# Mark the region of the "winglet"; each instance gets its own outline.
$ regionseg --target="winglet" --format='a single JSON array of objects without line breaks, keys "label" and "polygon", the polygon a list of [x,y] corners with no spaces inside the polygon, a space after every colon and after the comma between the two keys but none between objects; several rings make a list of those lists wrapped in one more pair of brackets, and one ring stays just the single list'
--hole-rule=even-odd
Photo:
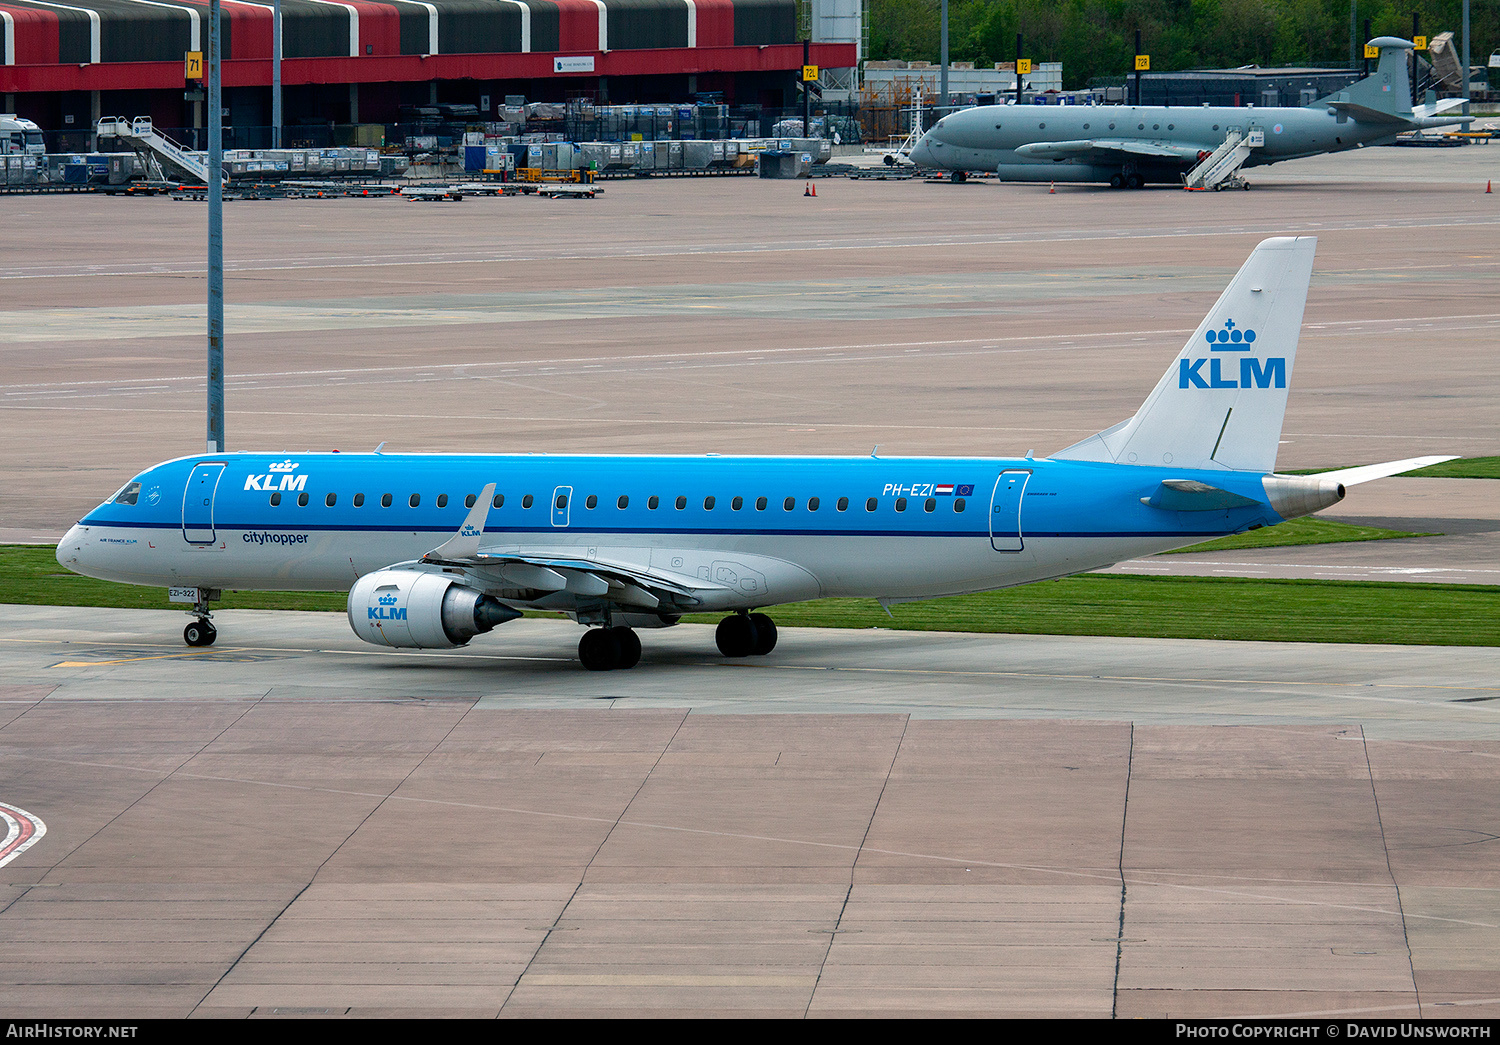
[{"label": "winglet", "polygon": [[486,485],[455,535],[439,547],[426,554],[425,559],[459,560],[472,558],[478,554],[480,540],[483,534],[488,512],[491,506],[496,484],[491,483]]}]

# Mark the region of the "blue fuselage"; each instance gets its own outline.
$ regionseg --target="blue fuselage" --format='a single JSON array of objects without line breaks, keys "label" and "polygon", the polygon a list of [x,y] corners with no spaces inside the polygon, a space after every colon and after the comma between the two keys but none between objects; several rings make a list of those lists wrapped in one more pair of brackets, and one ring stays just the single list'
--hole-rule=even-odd
[{"label": "blue fuselage", "polygon": [[[1191,470],[1032,459],[654,457],[319,454],[246,454],[185,457],[147,469],[113,499],[88,512],[59,547],[59,561],[83,574],[136,584],[214,588],[346,589],[366,573],[419,558],[455,534],[484,485],[496,484],[480,548],[487,553],[619,562],[688,581],[735,575],[741,597],[721,604],[758,606],[816,596],[922,597],[995,588],[1094,568],[1282,520],[1269,506],[1259,473]],[[1141,503],[1166,479],[1198,479],[1257,502],[1253,507],[1173,512]]]}]

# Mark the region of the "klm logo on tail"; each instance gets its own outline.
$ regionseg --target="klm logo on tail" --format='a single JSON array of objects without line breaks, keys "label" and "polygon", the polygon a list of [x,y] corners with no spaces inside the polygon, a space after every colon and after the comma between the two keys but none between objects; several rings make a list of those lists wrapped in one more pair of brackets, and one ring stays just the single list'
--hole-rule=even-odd
[{"label": "klm logo on tail", "polygon": [[[1239,360],[1238,374],[1231,368],[1226,376],[1222,358],[1179,359],[1179,389],[1287,388],[1287,370],[1285,357],[1273,357],[1262,360],[1251,356],[1242,356]],[[1238,328],[1232,319],[1226,319],[1223,329],[1208,331],[1205,336],[1210,352],[1221,353],[1234,352],[1239,353],[1250,352],[1256,337],[1255,330]],[[1202,372],[1206,364],[1208,373]]]}]

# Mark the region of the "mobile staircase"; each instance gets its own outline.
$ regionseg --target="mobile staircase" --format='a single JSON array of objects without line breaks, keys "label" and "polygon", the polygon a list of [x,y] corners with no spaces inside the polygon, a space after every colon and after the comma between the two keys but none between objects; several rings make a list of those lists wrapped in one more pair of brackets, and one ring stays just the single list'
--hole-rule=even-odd
[{"label": "mobile staircase", "polygon": [[1222,144],[1214,151],[1205,157],[1190,171],[1184,176],[1185,188],[1191,191],[1218,190],[1236,188],[1248,188],[1248,183],[1238,173],[1253,151],[1265,145],[1263,129],[1253,128],[1246,132],[1231,130]]},{"label": "mobile staircase", "polygon": [[[129,142],[137,153],[143,157],[149,170],[154,174],[165,167],[201,184],[207,184],[209,175],[206,156],[189,150],[154,130],[151,117],[138,117],[131,121],[122,117],[102,118],[97,125],[98,137],[112,136]],[[221,183],[228,180],[220,171]]]}]

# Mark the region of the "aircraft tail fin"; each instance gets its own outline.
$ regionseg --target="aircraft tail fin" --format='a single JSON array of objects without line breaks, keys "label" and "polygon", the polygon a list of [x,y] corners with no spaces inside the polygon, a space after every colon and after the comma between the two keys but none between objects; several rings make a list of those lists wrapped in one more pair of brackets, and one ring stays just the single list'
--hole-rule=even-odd
[{"label": "aircraft tail fin", "polygon": [[1345,89],[1314,102],[1313,107],[1347,105],[1357,120],[1361,112],[1376,116],[1383,115],[1395,119],[1408,119],[1412,116],[1411,91],[1406,52],[1414,49],[1414,42],[1397,37],[1385,36],[1370,40],[1368,45],[1380,49],[1377,67],[1371,75],[1355,82]]},{"label": "aircraft tail fin", "polygon": [[1316,237],[1283,237],[1263,240],[1242,267],[1134,417],[1054,454],[1052,458],[1197,469],[1273,472],[1316,246]]}]

